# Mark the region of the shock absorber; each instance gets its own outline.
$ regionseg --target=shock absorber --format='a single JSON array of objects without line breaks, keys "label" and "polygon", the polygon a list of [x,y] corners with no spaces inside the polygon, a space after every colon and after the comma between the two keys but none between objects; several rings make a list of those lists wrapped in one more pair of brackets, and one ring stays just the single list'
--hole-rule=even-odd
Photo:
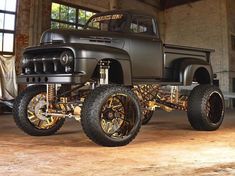
[{"label": "shock absorber", "polygon": [[100,67],[100,85],[105,85],[109,84],[109,75],[110,61],[100,61],[99,65]]},{"label": "shock absorber", "polygon": [[48,109],[54,107],[52,106],[54,99],[55,101],[55,85],[51,84],[47,84],[47,111]]},{"label": "shock absorber", "polygon": [[171,103],[178,103],[179,99],[179,87],[177,86],[171,86]]}]

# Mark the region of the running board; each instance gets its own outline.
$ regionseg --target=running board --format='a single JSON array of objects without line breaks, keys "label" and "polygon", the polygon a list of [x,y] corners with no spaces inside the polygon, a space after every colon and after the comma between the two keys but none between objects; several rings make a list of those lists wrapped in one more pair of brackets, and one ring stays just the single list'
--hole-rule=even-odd
[{"label": "running board", "polygon": [[10,108],[13,109],[14,100],[1,100],[0,98],[0,103],[5,105]]}]

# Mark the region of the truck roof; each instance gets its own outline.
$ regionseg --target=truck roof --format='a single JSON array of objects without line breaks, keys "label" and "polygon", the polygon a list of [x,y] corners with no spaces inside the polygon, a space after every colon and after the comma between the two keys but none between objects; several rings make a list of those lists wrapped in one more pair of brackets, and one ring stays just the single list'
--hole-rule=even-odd
[{"label": "truck roof", "polygon": [[130,15],[138,15],[149,16],[154,17],[154,15],[150,13],[144,11],[132,9],[123,9],[119,10],[113,10],[104,12],[98,13],[95,15],[94,16],[106,15],[113,14],[118,14],[122,13]]}]

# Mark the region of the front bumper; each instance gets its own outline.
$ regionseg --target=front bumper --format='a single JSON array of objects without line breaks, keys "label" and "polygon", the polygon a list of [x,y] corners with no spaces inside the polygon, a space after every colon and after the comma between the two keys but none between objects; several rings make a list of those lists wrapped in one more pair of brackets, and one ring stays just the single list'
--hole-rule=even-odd
[{"label": "front bumper", "polygon": [[44,74],[28,75],[21,75],[17,77],[17,83],[20,84],[82,84],[85,82],[84,77],[84,75],[80,73],[81,74],[47,74],[49,75]]}]

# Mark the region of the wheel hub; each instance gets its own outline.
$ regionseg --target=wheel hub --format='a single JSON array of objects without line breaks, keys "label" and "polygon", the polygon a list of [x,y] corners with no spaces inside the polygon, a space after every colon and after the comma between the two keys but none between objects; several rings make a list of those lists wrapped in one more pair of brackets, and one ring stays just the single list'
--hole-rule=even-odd
[{"label": "wheel hub", "polygon": [[108,114],[108,118],[111,119],[113,119],[114,115],[113,112],[109,112]]},{"label": "wheel hub", "polygon": [[46,120],[46,116],[44,115],[43,114],[45,110],[44,110],[46,106],[46,101],[44,100],[39,100],[41,101],[37,102],[34,108],[35,114],[40,120]]},{"label": "wheel hub", "polygon": [[110,109],[107,109],[104,113],[104,118],[111,121],[112,120],[114,119],[116,115],[115,111],[113,111],[113,110],[109,108]]},{"label": "wheel hub", "polygon": [[40,129],[47,129],[51,128],[56,125],[59,119],[60,119],[59,117],[51,116],[47,116],[45,115],[46,109],[46,95],[44,94],[39,94],[37,95],[31,99],[30,103],[29,101],[27,112],[29,121],[37,128]]},{"label": "wheel hub", "polygon": [[128,100],[126,99],[126,95],[121,95],[123,94],[119,95],[114,95],[108,99],[106,103],[104,105],[101,114],[101,126],[104,131],[106,134],[115,138],[125,136],[128,132],[129,126],[131,126],[131,123],[128,118],[128,114],[126,110],[125,111],[125,106],[128,106]]}]

